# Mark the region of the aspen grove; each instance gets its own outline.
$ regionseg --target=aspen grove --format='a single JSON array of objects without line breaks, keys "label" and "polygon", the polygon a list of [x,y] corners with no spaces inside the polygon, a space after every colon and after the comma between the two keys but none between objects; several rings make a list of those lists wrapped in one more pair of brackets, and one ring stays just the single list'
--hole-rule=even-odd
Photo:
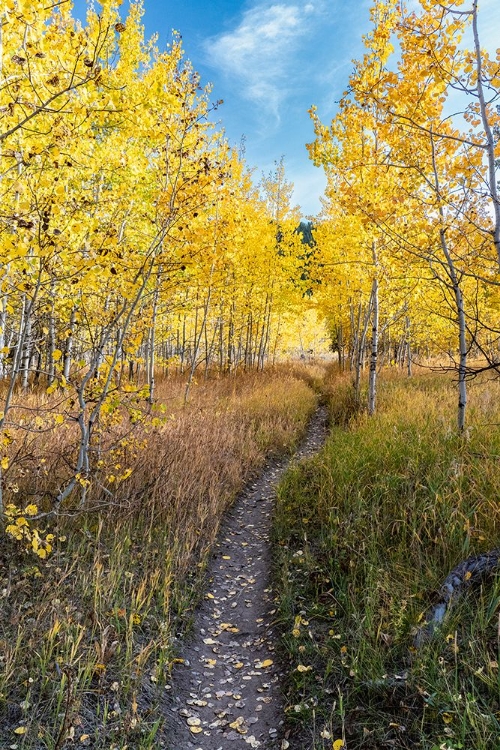
[{"label": "aspen grove", "polygon": [[324,302],[334,343],[342,362],[347,352],[359,391],[359,370],[370,347],[371,369],[369,409],[374,409],[378,345],[383,342],[388,358],[411,369],[412,351],[448,354],[451,368],[457,370],[459,390],[458,426],[465,428],[466,379],[485,369],[498,372],[500,322],[498,309],[500,212],[498,176],[500,149],[500,49],[493,57],[481,45],[478,28],[479,2],[421,0],[418,4],[387,0],[372,5],[372,32],[365,37],[366,53],[355,65],[332,125],[323,125],[314,106],[311,112],[317,138],[309,147],[312,160],[325,169],[328,180],[324,212],[315,234],[329,281]]},{"label": "aspen grove", "polygon": [[[90,481],[97,481],[106,495],[131,472],[125,461],[118,471],[107,466],[106,436],[121,424],[120,435],[114,434],[113,465],[130,447],[130,433],[137,422],[162,418],[155,408],[155,373],[175,369],[188,375],[186,399],[197,367],[230,373],[237,368],[260,368],[276,353],[283,324],[303,306],[301,274],[301,243],[296,231],[298,216],[289,204],[290,190],[281,160],[260,190],[253,185],[241,155],[229,146],[222,131],[211,123],[210,115],[220,103],[210,104],[209,90],[201,87],[198,75],[184,58],[180,39],[175,36],[165,53],[143,38],[141,3],[132,4],[123,23],[112,1],[103,2],[99,13],[90,11],[84,28],[71,17],[70,5],[8,0],[2,12],[0,50],[2,124],[0,135],[1,182],[0,371],[3,386],[0,425],[3,447],[0,485],[8,532],[29,544],[43,558],[50,550],[51,537],[44,539],[30,531],[30,523],[56,512],[67,499],[83,508]],[[16,502],[17,476],[29,470],[30,445],[45,433],[61,430],[67,445],[64,470],[53,477],[47,467],[37,468],[36,499],[20,507]],[[22,394],[37,387],[46,393],[42,410],[24,409]]]}]

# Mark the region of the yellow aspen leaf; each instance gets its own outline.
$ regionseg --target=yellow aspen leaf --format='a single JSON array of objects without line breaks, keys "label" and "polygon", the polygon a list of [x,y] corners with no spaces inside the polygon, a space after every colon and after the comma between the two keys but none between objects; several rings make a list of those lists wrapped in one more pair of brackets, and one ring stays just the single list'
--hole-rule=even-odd
[{"label": "yellow aspen leaf", "polygon": [[55,349],[52,354],[53,361],[57,361],[61,359],[62,355],[62,351],[59,349]]},{"label": "yellow aspen leaf", "polygon": [[257,662],[255,665],[256,668],[265,668],[270,666],[273,664],[273,660],[269,659],[268,659],[261,662]]},{"label": "yellow aspen leaf", "polygon": [[22,735],[26,734],[27,730],[27,727],[23,726],[18,726],[14,731],[14,733],[18,735]]},{"label": "yellow aspen leaf", "polygon": [[59,414],[57,415],[56,415],[54,420],[56,425],[57,424],[60,425],[64,423],[65,420],[64,415],[60,414]]},{"label": "yellow aspen leaf", "polygon": [[307,666],[300,664],[297,667],[297,671],[302,673],[307,672],[312,670],[312,666]]},{"label": "yellow aspen leaf", "polygon": [[346,747],[342,739],[338,739],[334,741],[332,746],[332,750],[346,750]]},{"label": "yellow aspen leaf", "polygon": [[3,456],[0,462],[1,469],[5,470],[8,468],[9,464],[9,459],[7,456]]}]

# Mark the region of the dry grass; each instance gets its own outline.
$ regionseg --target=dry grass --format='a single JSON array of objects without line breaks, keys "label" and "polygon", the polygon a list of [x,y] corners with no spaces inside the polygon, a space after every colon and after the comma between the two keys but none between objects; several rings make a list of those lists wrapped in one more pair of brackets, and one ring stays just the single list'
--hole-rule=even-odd
[{"label": "dry grass", "polygon": [[[158,405],[165,405],[165,411],[156,410],[156,418],[146,420],[122,445],[128,426],[116,419],[102,430],[101,454],[104,467],[88,494],[85,508],[76,511],[70,502],[62,514],[45,522],[57,538],[53,553],[45,562],[21,551],[14,540],[3,538],[0,591],[2,597],[0,693],[0,747],[60,750],[74,742],[93,748],[150,748],[162,744],[160,702],[175,654],[177,637],[188,627],[204,568],[222,516],[242,486],[272,451],[290,450],[297,441],[318,398],[305,379],[320,378],[321,370],[282,368],[273,372],[203,382],[193,388],[189,404],[183,408],[183,381],[162,381],[158,388]],[[42,435],[24,431],[21,426],[11,428],[11,471],[8,480],[24,504],[35,497],[41,505],[43,492],[54,490],[63,479],[71,453],[74,425],[51,429],[42,410],[54,411],[46,396],[30,395],[17,412],[17,419],[40,414],[48,425]],[[134,469],[130,478],[119,484],[109,481],[110,472],[120,473],[125,467]]]}]

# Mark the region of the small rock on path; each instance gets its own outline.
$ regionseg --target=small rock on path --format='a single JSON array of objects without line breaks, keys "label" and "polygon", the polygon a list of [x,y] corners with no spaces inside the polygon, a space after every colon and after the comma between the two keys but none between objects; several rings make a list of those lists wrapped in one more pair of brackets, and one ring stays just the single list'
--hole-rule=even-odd
[{"label": "small rock on path", "polygon": [[263,473],[237,500],[223,522],[216,550],[208,571],[208,587],[204,599],[195,616],[193,634],[181,654],[184,661],[174,672],[172,703],[167,734],[171,750],[224,750],[242,748],[275,749],[288,746],[282,739],[283,707],[280,689],[281,676],[274,652],[275,637],[273,627],[273,598],[270,586],[270,540],[271,518],[276,486],[290,463],[314,454],[324,442],[327,428],[327,411],[321,406],[311,420],[304,440],[292,459],[286,458],[269,463]]}]

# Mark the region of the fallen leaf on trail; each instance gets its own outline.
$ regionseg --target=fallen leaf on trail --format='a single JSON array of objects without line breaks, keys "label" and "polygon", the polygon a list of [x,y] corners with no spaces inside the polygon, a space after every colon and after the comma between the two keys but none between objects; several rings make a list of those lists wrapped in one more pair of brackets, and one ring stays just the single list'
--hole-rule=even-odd
[{"label": "fallen leaf on trail", "polygon": [[203,638],[203,643],[207,645],[214,645],[217,643],[214,639],[210,638],[205,638],[204,640]]},{"label": "fallen leaf on trail", "polygon": [[193,727],[199,726],[201,724],[201,720],[199,718],[195,717],[189,717],[187,720],[187,722],[188,726]]},{"label": "fallen leaf on trail", "polygon": [[342,739],[338,739],[334,741],[332,748],[332,750],[345,750],[345,746],[343,741]]},{"label": "fallen leaf on trail", "polygon": [[268,659],[261,662],[257,662],[255,665],[255,666],[257,669],[264,668],[271,666],[273,664],[273,660],[269,659]]},{"label": "fallen leaf on trail", "polygon": [[248,736],[250,737],[245,738],[245,742],[251,746],[253,748],[257,748],[261,746],[261,742],[256,739],[254,735]]},{"label": "fallen leaf on trail", "polygon": [[248,727],[246,726],[244,718],[240,716],[233,722],[229,724],[229,725],[231,729],[235,729],[239,734],[246,734],[248,731]]},{"label": "fallen leaf on trail", "polygon": [[202,727],[198,726],[193,726],[191,727],[190,728],[190,732],[194,734],[195,734],[199,733],[203,731]]}]

